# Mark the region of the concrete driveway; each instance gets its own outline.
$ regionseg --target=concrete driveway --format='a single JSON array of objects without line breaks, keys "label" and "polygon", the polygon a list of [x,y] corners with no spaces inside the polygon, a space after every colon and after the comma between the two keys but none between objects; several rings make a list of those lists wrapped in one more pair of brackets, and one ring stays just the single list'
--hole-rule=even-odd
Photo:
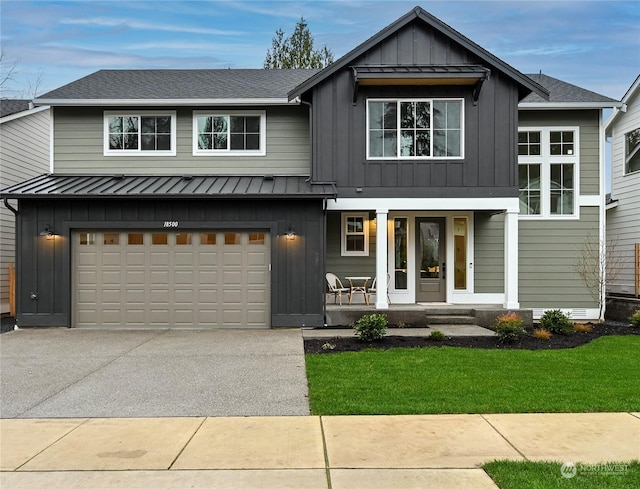
[{"label": "concrete driveway", "polygon": [[309,415],[302,334],[299,329],[259,330],[86,330],[78,329],[24,329],[0,335],[0,418],[210,416]]}]

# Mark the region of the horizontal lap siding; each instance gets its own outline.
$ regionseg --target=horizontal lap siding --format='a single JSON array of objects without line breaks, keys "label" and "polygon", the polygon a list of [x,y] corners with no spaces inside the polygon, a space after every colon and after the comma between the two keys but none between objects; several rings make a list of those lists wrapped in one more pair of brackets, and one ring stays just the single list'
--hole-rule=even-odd
[{"label": "horizontal lap siding", "polygon": [[375,255],[376,245],[376,227],[373,220],[369,221],[369,256],[341,256],[341,214],[337,212],[329,212],[327,215],[327,236],[326,259],[326,272],[330,272],[336,274],[346,287],[348,285],[345,276],[367,276],[374,277],[376,273]]},{"label": "horizontal lap siding", "polygon": [[598,304],[592,297],[584,283],[573,269],[580,255],[583,244],[588,237],[598,240],[598,207],[581,207],[581,220],[520,220],[519,225],[519,293],[521,306],[529,308],[597,308]]},{"label": "horizontal lap siding", "polygon": [[611,292],[630,294],[634,293],[635,286],[634,263],[635,243],[640,243],[640,171],[628,174],[624,174],[625,158],[625,134],[640,127],[640,92],[636,91],[636,94],[627,100],[627,112],[619,114],[612,129],[611,159],[612,163],[612,198],[618,200],[617,207],[607,211],[607,236],[608,240],[614,241],[616,253],[622,257],[621,267],[617,275],[611,282]]},{"label": "horizontal lap siding", "polygon": [[599,191],[599,124],[600,110],[550,111],[530,111],[520,110],[519,115],[519,126],[524,127],[555,126],[578,126],[580,141],[579,149],[580,165],[580,195],[597,195]]},{"label": "horizontal lap siding", "polygon": [[104,111],[100,108],[65,108],[59,107],[55,109],[55,173],[77,174],[221,174],[267,174],[308,175],[310,171],[309,121],[306,106],[267,108],[267,156],[243,157],[193,156],[193,110],[203,110],[199,107],[177,109],[176,156],[157,157],[151,156],[103,156],[104,139],[103,124]]},{"label": "horizontal lap siding", "polygon": [[504,215],[491,215],[476,213],[474,220],[474,290],[478,293],[504,293]]},{"label": "horizontal lap siding", "polygon": [[[50,145],[50,133],[49,110],[45,110],[6,122],[0,126],[0,188],[4,188],[21,182],[38,175],[49,173],[50,165],[49,151]],[[9,313],[9,278],[8,269],[9,263],[15,263],[15,218],[13,213],[3,205],[0,205],[0,308],[2,313]],[[11,201],[12,205],[17,208],[17,201]]]}]

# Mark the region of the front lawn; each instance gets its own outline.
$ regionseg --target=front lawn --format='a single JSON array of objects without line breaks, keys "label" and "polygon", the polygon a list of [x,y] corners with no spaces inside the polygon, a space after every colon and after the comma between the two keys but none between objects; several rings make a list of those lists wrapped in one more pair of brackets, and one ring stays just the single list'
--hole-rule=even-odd
[{"label": "front lawn", "polygon": [[578,348],[546,351],[459,348],[453,347],[431,348],[403,348],[329,354],[311,354],[306,356],[311,412],[317,415],[379,414],[502,413],[549,412],[611,412],[640,411],[640,336],[606,336]]},{"label": "front lawn", "polygon": [[614,462],[599,464],[578,464],[574,466],[563,466],[560,462],[496,461],[484,465],[483,468],[502,489],[637,489],[640,485],[640,463],[636,461],[627,463]]}]

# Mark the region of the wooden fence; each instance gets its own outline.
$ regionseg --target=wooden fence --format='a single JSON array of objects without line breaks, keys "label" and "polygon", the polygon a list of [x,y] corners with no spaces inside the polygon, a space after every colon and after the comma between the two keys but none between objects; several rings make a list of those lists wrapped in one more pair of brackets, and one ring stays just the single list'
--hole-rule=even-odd
[{"label": "wooden fence", "polygon": [[640,243],[635,243],[635,297],[638,298],[640,293]]},{"label": "wooden fence", "polygon": [[16,294],[15,287],[15,273],[14,264],[10,262],[9,267],[9,296],[10,316],[15,317],[16,310],[15,303],[15,292]]}]

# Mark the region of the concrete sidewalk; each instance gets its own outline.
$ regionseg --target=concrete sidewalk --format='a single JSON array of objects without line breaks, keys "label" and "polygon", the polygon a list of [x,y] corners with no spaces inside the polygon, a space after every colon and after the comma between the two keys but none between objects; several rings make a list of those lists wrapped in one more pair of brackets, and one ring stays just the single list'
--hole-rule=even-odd
[{"label": "concrete sidewalk", "polygon": [[206,488],[368,488],[461,488],[487,489],[497,487],[480,467],[483,463],[496,459],[527,460],[551,460],[592,464],[611,461],[624,462],[640,458],[640,413],[587,413],[583,414],[499,414],[477,415],[220,417],[27,419],[0,419],[0,486],[15,488],[166,488],[183,487]]}]

